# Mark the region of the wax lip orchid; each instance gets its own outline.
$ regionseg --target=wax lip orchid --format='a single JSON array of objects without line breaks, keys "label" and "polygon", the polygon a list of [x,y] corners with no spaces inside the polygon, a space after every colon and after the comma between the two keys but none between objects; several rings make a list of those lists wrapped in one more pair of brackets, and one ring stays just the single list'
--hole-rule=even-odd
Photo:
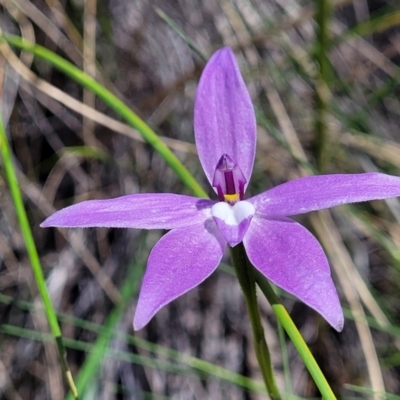
[{"label": "wax lip orchid", "polygon": [[246,200],[244,196],[253,169],[256,141],[256,122],[251,100],[232,52],[228,47],[214,53],[203,71],[196,96],[194,125],[197,150],[207,179],[214,188],[219,201],[208,200],[182,195],[164,193],[152,194],[134,194],[107,200],[89,200],[60,210],[44,221],[41,227],[113,227],[147,229],[166,229],[170,231],[159,240],[150,253],[134,317],[135,330],[144,327],[159,309],[204,281],[218,266],[228,245],[233,247],[242,242],[252,264],[270,281],[295,296],[318,312],[339,332],[343,326],[343,315],[325,254],[315,237],[298,223],[287,217],[349,203],[400,196],[400,178],[378,173],[324,175],[307,177],[287,182]]}]

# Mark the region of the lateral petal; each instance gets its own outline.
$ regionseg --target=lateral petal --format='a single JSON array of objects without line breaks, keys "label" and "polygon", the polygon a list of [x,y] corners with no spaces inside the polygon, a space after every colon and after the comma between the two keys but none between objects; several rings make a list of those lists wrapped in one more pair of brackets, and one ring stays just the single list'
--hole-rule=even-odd
[{"label": "lateral petal", "polygon": [[212,56],[205,67],[200,79],[196,96],[194,114],[194,127],[196,144],[200,160],[205,173],[212,186],[215,169],[220,159],[223,154],[228,154],[240,168],[248,184],[254,164],[256,140],[256,124],[254,111],[248,91],[242,77],[234,55],[231,49],[227,47],[219,50]]},{"label": "lateral petal", "polygon": [[213,221],[209,220],[204,224],[199,224],[188,227],[173,230],[164,235],[154,247],[150,254],[137,305],[134,320],[134,329],[138,330],[144,327],[156,313],[164,306],[203,282],[219,265],[227,244],[218,231]]},{"label": "lateral petal", "polygon": [[211,216],[210,209],[215,202],[188,196],[165,193],[157,193],[155,194],[134,194],[106,200],[89,200],[65,208],[48,217],[40,226],[45,227],[106,227],[152,229],[167,229],[180,228],[191,225],[201,223]]},{"label": "lateral petal", "polygon": [[362,173],[360,174],[346,174],[318,175],[298,179],[284,183],[247,200],[254,205],[258,213],[268,216],[287,216],[300,214],[316,210],[324,209],[350,203],[382,199],[400,196],[400,177],[393,176],[380,173]]},{"label": "lateral petal", "polygon": [[338,296],[331,277],[329,264],[321,246],[311,233],[298,223],[287,218],[271,220],[255,215],[244,239],[244,244],[249,258],[252,263],[264,276],[275,284],[296,297],[318,312],[338,331],[342,331],[344,320]]}]

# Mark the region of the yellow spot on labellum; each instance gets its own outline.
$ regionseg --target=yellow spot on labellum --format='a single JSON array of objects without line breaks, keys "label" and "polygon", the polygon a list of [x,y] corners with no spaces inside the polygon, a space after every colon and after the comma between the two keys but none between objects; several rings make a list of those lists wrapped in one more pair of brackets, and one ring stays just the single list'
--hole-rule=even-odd
[{"label": "yellow spot on labellum", "polygon": [[235,194],[224,194],[224,198],[227,202],[231,203],[236,202],[239,198],[239,194],[237,193]]}]

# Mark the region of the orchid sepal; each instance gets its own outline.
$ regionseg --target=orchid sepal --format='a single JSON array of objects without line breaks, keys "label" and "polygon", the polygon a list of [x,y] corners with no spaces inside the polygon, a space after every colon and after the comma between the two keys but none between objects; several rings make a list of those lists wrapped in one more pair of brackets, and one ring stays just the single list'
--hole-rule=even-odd
[{"label": "orchid sepal", "polygon": [[346,174],[316,175],[297,179],[286,182],[246,200],[252,203],[260,214],[267,216],[291,216],[351,203],[383,199],[400,196],[400,177],[393,176],[385,174],[372,172],[374,173]]},{"label": "orchid sepal", "polygon": [[188,196],[166,193],[148,193],[127,195],[112,199],[98,200],[88,200],[65,208],[53,214],[41,223],[40,227],[63,227],[67,228],[88,227],[103,227],[149,229],[174,229],[201,223],[211,216],[211,207],[217,202]]},{"label": "orchid sepal", "polygon": [[210,59],[204,69],[197,89],[194,114],[194,128],[196,144],[201,164],[209,182],[212,186],[215,169],[222,155],[227,154],[239,165],[245,179],[245,190],[250,179],[254,162],[256,143],[256,123],[254,110],[250,96],[242,77],[234,55],[231,49],[226,47],[216,52]]}]

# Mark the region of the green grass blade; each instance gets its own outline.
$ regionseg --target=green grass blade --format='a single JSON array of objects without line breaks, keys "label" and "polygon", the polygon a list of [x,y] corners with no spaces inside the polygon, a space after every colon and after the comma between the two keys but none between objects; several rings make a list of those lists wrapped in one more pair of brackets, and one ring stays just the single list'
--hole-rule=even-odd
[{"label": "green grass blade", "polygon": [[11,35],[1,35],[0,40],[4,40],[9,44],[18,48],[32,53],[36,56],[44,60],[57,69],[61,71],[84,87],[90,90],[94,93],[106,104],[125,120],[129,125],[138,130],[142,136],[161,156],[177,175],[192,192],[195,195],[199,197],[207,197],[207,194],[191,174],[170,149],[163,143],[155,132],[137,115],[125,104],[107,89],[81,70],[63,58],[51,51],[39,45],[36,45],[20,37]]},{"label": "green grass blade", "polygon": [[62,367],[70,389],[75,399],[78,399],[78,393],[73,378],[66,361],[63,341],[60,328],[57,319],[56,313],[47,288],[43,272],[32,233],[27,216],[18,182],[14,168],[10,149],[1,116],[0,117],[0,150],[7,179],[11,195],[16,213],[30,261],[38,290],[43,302],[47,319],[52,333],[53,339],[56,343],[59,354]]}]

